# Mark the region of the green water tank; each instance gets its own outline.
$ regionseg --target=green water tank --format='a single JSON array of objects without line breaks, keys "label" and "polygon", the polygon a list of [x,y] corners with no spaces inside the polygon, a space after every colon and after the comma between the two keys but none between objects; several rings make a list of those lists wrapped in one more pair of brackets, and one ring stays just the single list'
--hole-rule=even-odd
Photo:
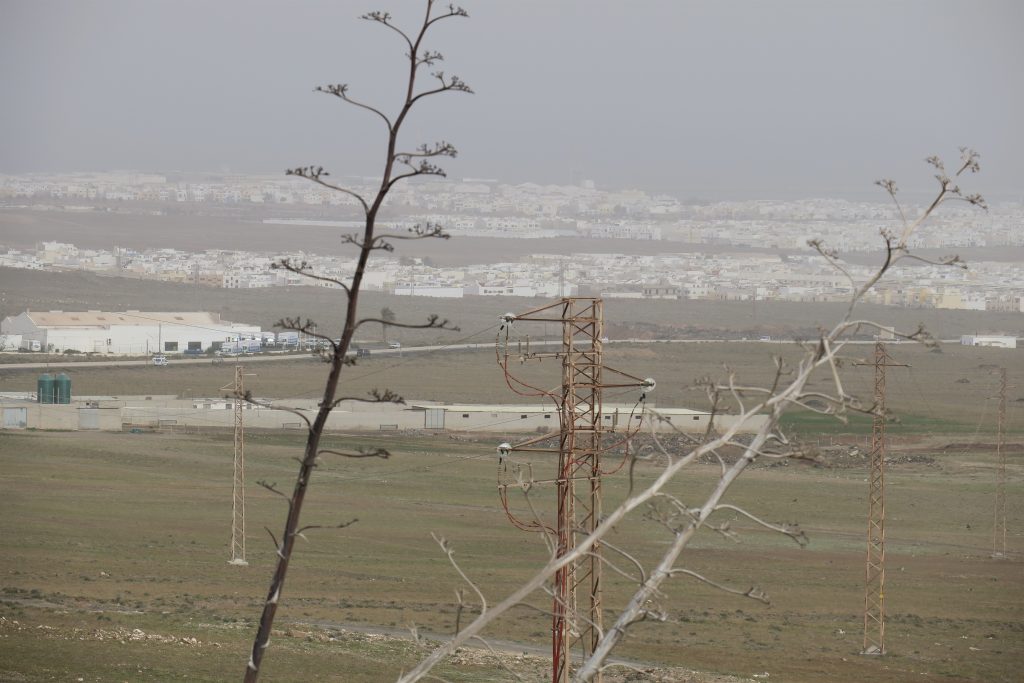
[{"label": "green water tank", "polygon": [[56,376],[54,383],[55,387],[54,392],[55,397],[53,402],[60,404],[70,404],[71,400],[71,378],[66,374],[62,372]]},{"label": "green water tank", "polygon": [[44,373],[37,379],[37,402],[45,404],[50,404],[54,403],[55,387],[55,383],[53,377],[48,373]]}]

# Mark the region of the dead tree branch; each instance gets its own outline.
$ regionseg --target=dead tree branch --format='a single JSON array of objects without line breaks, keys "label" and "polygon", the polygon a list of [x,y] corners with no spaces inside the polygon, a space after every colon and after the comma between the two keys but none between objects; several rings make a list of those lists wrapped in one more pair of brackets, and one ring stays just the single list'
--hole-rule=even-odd
[{"label": "dead tree branch", "polygon": [[[428,159],[455,156],[455,148],[446,142],[420,148],[420,165],[411,172],[396,172],[396,164],[413,161],[411,156],[399,158],[397,145],[402,126],[416,102],[426,97],[450,91],[472,93],[471,89],[457,77],[445,77],[442,71],[432,75],[441,85],[417,91],[420,68],[442,60],[440,53],[425,50],[423,43],[430,27],[447,18],[468,16],[464,9],[453,5],[435,12],[436,0],[425,0],[425,16],[415,33],[408,33],[394,25],[388,12],[369,12],[363,18],[380,24],[399,34],[407,46],[408,70],[404,88],[404,101],[393,119],[376,107],[353,99],[344,85],[320,87],[317,91],[332,95],[347,103],[380,117],[387,126],[385,162],[377,192],[371,200],[352,190],[327,182],[328,173],[320,165],[291,168],[285,174],[305,178],[319,185],[350,196],[358,201],[366,217],[361,234],[349,240],[360,249],[350,283],[327,280],[343,287],[346,298],[340,334],[337,340],[314,330],[309,320],[286,319],[282,327],[301,331],[328,342],[332,351],[326,359],[329,371],[315,417],[310,422],[306,441],[292,493],[280,543],[275,540],[277,562],[261,614],[244,677],[245,683],[255,683],[259,680],[260,667],[268,646],[300,523],[300,519],[311,476],[321,453],[320,442],[330,414],[336,406],[342,368],[351,363],[347,356],[359,323],[358,311],[359,297],[372,252],[380,247],[377,241],[377,217],[389,192],[399,180],[421,174],[443,175],[443,171]],[[312,274],[300,264],[286,263],[281,266],[308,277]],[[381,401],[395,400],[396,396],[386,391],[374,397]],[[429,321],[428,326],[450,328],[435,317]],[[436,231],[423,237],[440,237],[441,233]]]}]

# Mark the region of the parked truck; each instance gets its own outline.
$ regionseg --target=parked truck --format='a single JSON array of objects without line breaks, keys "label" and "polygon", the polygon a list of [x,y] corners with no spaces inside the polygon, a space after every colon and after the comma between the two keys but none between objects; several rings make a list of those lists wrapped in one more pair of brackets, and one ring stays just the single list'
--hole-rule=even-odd
[{"label": "parked truck", "polygon": [[229,340],[222,343],[219,350],[219,355],[224,356],[229,356],[258,353],[262,351],[261,339],[248,338],[246,339],[239,339]]},{"label": "parked truck", "polygon": [[261,339],[245,339],[240,341],[241,348],[243,353],[260,353],[262,350],[262,346]]},{"label": "parked truck", "polygon": [[236,340],[222,342],[220,347],[216,352],[217,355],[224,356],[231,356],[240,355],[242,351],[240,342]]},{"label": "parked truck", "polygon": [[281,347],[287,350],[294,350],[298,348],[299,342],[298,331],[284,331],[277,334],[277,344]]},{"label": "parked truck", "polygon": [[19,334],[0,334],[0,351],[13,351],[21,348],[21,345],[23,337]]}]

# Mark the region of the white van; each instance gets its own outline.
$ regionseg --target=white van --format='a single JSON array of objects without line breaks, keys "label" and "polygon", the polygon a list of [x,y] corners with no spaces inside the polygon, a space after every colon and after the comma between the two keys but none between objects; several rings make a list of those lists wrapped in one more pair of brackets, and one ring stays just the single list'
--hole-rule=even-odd
[{"label": "white van", "polygon": [[165,366],[168,364],[168,360],[166,356],[162,355],[157,355],[152,358],[152,362],[154,366]]}]

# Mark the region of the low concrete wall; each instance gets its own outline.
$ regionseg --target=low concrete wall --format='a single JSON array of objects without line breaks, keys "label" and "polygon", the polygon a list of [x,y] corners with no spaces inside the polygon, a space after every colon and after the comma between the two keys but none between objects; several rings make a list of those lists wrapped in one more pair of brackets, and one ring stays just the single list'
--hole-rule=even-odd
[{"label": "low concrete wall", "polygon": [[[122,411],[123,428],[191,427],[200,428],[234,428],[234,406],[223,409],[198,409],[191,407],[155,406],[126,406]],[[402,410],[383,410],[375,412],[350,412],[337,410],[330,415],[326,429],[336,431],[366,431],[420,429],[424,428],[424,415],[422,411]],[[243,418],[246,429],[305,429],[305,423],[300,416],[288,411],[259,407],[251,407],[243,410]],[[315,417],[315,410],[299,410],[311,422]]]},{"label": "low concrete wall", "polygon": [[121,431],[121,412],[119,408],[109,409],[93,408],[75,404],[41,404],[33,402],[4,402],[0,407],[0,427],[8,429],[33,429],[75,431],[80,430]]},{"label": "low concrete wall", "polygon": [[[2,414],[24,415],[24,428],[58,430],[98,429],[104,431],[119,431],[133,429],[215,428],[230,429],[234,428],[234,407],[231,401],[221,399],[199,400],[141,400],[124,397],[116,400],[92,400],[66,405],[41,404],[27,401],[6,401],[0,404]],[[386,431],[434,429],[449,432],[537,433],[558,430],[558,417],[556,412],[521,412],[510,406],[501,406],[492,412],[448,410],[442,405],[431,406],[426,410],[394,405],[353,403],[341,404],[330,416],[326,429],[333,431]],[[305,429],[305,423],[300,416],[286,410],[245,404],[242,412],[246,429]],[[674,429],[690,433],[706,432],[709,414],[671,416],[671,421],[655,423],[657,430],[665,433]],[[640,423],[639,415],[614,412],[603,416],[605,427],[621,432]],[[733,416],[716,416],[714,427],[721,431],[731,426],[737,418]],[[315,401],[294,408],[311,421],[316,415]],[[742,432],[754,431],[767,420],[767,416],[757,416],[746,424]],[[13,420],[2,420],[0,425],[9,424]]]}]

